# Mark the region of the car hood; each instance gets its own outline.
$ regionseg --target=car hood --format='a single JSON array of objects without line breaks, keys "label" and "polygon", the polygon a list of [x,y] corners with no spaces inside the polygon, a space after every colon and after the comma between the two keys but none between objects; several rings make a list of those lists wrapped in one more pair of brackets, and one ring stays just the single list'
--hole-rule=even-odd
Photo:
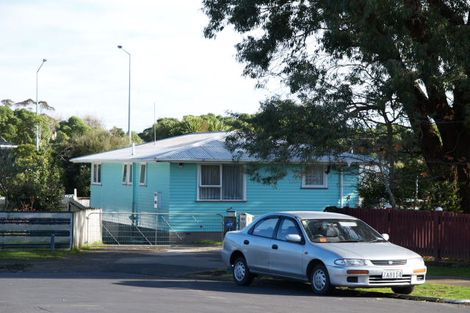
[{"label": "car hood", "polygon": [[337,255],[342,258],[356,258],[374,260],[404,259],[415,258],[420,256],[414,252],[405,248],[398,246],[388,242],[378,243],[380,242],[372,243],[356,243],[329,243],[321,244],[319,247]]}]

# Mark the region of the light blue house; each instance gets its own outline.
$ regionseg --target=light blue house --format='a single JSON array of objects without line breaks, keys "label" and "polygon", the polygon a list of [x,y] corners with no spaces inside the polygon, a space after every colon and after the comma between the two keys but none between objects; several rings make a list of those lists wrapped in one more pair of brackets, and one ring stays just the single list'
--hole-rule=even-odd
[{"label": "light blue house", "polygon": [[[234,163],[232,154],[225,146],[225,138],[229,134],[221,131],[211,133],[197,133],[175,137],[135,146],[72,159],[76,163],[91,163],[91,207],[104,209],[104,212],[163,213],[173,215],[172,230],[176,232],[195,233],[200,232],[217,231],[217,227],[210,230],[197,228],[180,217],[190,213],[197,213],[206,216],[226,215],[228,210],[248,213],[256,216],[268,212],[286,210],[321,210],[329,206],[346,206],[355,207],[358,202],[357,184],[358,180],[357,159],[352,154],[335,161],[343,163],[348,170],[335,170],[336,166],[330,167],[332,161],[325,157],[320,159],[303,176],[293,170],[275,186],[267,185],[252,181],[244,171],[244,165],[257,160],[246,156]],[[178,223],[178,214],[182,222]]]}]

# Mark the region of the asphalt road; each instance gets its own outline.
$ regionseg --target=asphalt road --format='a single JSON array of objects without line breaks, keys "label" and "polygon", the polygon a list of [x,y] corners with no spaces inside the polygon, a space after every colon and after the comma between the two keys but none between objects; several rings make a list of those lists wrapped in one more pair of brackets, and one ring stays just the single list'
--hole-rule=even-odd
[{"label": "asphalt road", "polygon": [[394,299],[358,296],[344,292],[328,297],[314,297],[306,284],[273,280],[257,280],[251,287],[239,287],[230,282],[187,279],[183,278],[193,272],[202,271],[221,265],[216,252],[184,252],[154,253],[118,252],[116,253],[92,253],[78,256],[68,260],[41,262],[29,266],[22,272],[13,273],[7,272],[0,273],[0,313],[59,312],[69,313],[98,312],[128,313],[141,312],[205,312],[251,312],[339,312],[389,312],[393,313],[402,312],[470,312],[470,307],[456,305],[420,302]]}]

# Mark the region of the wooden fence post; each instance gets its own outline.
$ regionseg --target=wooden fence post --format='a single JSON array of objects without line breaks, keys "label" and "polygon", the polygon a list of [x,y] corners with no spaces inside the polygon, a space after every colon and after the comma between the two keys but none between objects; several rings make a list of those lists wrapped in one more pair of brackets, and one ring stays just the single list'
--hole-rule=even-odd
[{"label": "wooden fence post", "polygon": [[388,233],[390,237],[391,235],[391,229],[392,213],[392,209],[387,209],[388,213],[387,211],[387,233]]},{"label": "wooden fence post", "polygon": [[434,235],[435,241],[434,239],[435,244],[434,251],[434,256],[437,260],[441,260],[441,253],[442,233],[441,229],[442,217],[442,212],[435,212],[437,211],[433,212],[434,216],[434,227],[433,232],[434,230]]}]

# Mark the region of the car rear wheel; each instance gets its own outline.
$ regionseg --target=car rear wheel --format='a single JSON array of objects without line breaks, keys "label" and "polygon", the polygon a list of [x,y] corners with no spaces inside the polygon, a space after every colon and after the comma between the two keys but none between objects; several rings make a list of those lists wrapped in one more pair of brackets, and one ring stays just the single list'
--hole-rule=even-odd
[{"label": "car rear wheel", "polygon": [[330,293],[334,290],[334,286],[331,285],[329,276],[328,271],[324,265],[318,265],[313,268],[311,276],[311,283],[313,292],[317,295],[326,295]]},{"label": "car rear wheel", "polygon": [[233,267],[233,278],[236,284],[241,286],[245,286],[249,285],[252,281],[253,280],[253,276],[250,272],[245,259],[242,257],[240,257],[235,260]]},{"label": "car rear wheel", "polygon": [[414,288],[414,286],[404,286],[402,287],[393,287],[391,288],[394,293],[399,294],[411,294],[413,292]]}]

